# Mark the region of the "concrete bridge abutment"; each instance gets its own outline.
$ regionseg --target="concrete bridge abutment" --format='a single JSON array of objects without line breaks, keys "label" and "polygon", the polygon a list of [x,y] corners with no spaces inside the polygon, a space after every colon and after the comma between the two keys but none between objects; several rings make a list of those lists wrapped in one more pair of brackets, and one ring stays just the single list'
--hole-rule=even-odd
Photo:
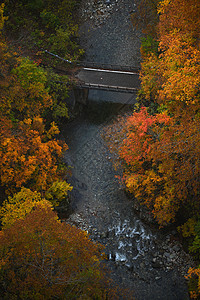
[{"label": "concrete bridge abutment", "polygon": [[73,89],[73,91],[74,99],[75,103],[79,103],[85,105],[87,105],[88,96],[89,92],[89,88],[79,88],[77,87]]}]

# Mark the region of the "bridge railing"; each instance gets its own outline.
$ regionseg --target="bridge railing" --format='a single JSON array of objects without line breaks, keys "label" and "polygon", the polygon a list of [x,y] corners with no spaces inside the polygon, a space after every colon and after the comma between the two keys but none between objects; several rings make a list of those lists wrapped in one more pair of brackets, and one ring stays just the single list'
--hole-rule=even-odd
[{"label": "bridge railing", "polygon": [[123,87],[119,86],[115,86],[107,85],[97,84],[83,83],[79,82],[77,85],[77,87],[82,88],[99,89],[104,90],[118,92],[136,93],[138,90],[137,88]]},{"label": "bridge railing", "polygon": [[127,66],[123,66],[116,64],[110,64],[102,63],[92,62],[84,61],[81,61],[77,62],[77,65],[83,67],[91,68],[106,69],[114,70],[125,71],[130,71],[139,72],[140,70],[140,68],[136,66],[131,66],[125,65]]}]

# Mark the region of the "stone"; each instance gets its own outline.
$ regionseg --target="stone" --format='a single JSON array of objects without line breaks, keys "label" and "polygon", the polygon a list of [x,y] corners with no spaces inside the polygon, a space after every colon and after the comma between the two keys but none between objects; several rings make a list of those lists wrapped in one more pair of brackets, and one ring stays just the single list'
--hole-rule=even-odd
[{"label": "stone", "polygon": [[170,253],[166,252],[165,252],[163,256],[168,258],[169,256],[170,258]]},{"label": "stone", "polygon": [[140,267],[143,268],[145,267],[145,263],[143,261],[141,264],[140,262]]},{"label": "stone", "polygon": [[154,263],[158,260],[155,258],[153,258],[152,261]]},{"label": "stone", "polygon": [[176,252],[179,252],[181,249],[179,245],[175,245],[171,248]]},{"label": "stone", "polygon": [[108,233],[106,232],[102,232],[100,235],[101,238],[106,238],[108,235]]},{"label": "stone", "polygon": [[153,262],[152,265],[153,268],[160,268],[161,267],[160,263],[156,261],[157,262]]},{"label": "stone", "polygon": [[163,278],[159,276],[158,276],[154,278],[156,279],[154,280],[159,280]]},{"label": "stone", "polygon": [[176,258],[176,254],[175,253],[172,253],[172,255],[171,253],[169,257],[172,261],[172,259]]}]

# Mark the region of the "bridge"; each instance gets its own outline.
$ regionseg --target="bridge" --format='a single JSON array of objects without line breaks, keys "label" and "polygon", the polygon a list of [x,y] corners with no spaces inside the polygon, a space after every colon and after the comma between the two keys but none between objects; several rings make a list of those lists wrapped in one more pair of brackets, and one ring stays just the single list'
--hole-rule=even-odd
[{"label": "bridge", "polygon": [[[139,74],[139,68],[135,67],[128,66],[110,65],[106,64],[96,65],[95,63],[87,62],[79,62],[75,64],[78,66],[75,73],[72,67],[72,79],[75,75],[76,79],[76,85],[78,88],[110,90],[111,91],[118,91],[122,92],[135,93],[138,89],[140,85]],[[53,53],[46,50],[40,49],[48,54],[57,58],[69,64],[73,64],[73,62],[63,58],[58,55]]]},{"label": "bridge", "polygon": [[126,92],[131,93],[135,93],[138,89],[140,85],[139,74],[139,68],[133,68],[126,66],[123,67],[110,65],[92,66],[87,64],[87,66],[80,67],[76,74],[77,82],[77,86],[81,88],[100,89],[114,91]]}]

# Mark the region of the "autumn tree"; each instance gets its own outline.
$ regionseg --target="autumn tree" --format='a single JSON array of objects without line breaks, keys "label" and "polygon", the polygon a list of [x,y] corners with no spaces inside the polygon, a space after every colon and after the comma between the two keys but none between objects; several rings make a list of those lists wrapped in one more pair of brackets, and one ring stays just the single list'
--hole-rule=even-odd
[{"label": "autumn tree", "polygon": [[12,196],[8,196],[8,198],[2,203],[2,207],[0,209],[1,225],[2,223],[3,228],[7,228],[13,225],[15,221],[20,219],[24,219],[27,214],[32,211],[39,202],[41,206],[45,206],[54,207],[59,204],[62,200],[66,200],[66,197],[69,191],[72,190],[72,187],[64,181],[58,181],[53,183],[52,187],[49,190],[45,195],[45,199],[38,191],[31,191],[30,189],[22,187],[20,191]]},{"label": "autumn tree", "polygon": [[2,65],[3,75],[5,79],[1,84],[1,90],[0,105],[1,111],[8,116],[14,118],[21,120],[26,117],[34,117],[42,113],[48,107],[52,106],[52,98],[48,92],[47,83],[47,75],[45,71],[34,63],[28,59],[22,58],[18,58],[14,57],[13,53],[7,50],[7,53],[4,52],[4,56],[7,57],[7,61],[2,61]]},{"label": "autumn tree", "polygon": [[[61,63],[54,58],[50,57],[47,54],[40,49],[47,49],[71,61],[76,61],[83,54],[83,50],[79,46],[77,42],[78,32],[78,28],[76,15],[76,11],[79,1],[75,0],[64,0],[60,1],[42,0],[38,0],[30,1],[20,0],[16,2],[6,0],[5,15],[9,17],[6,23],[5,30],[9,38],[13,41],[13,35],[15,38],[14,44],[21,47],[23,51],[27,51],[33,56],[37,56],[38,52],[40,52],[39,56],[45,64],[53,66]],[[66,63],[64,65],[66,69]]]},{"label": "autumn tree", "polygon": [[[65,199],[69,203],[68,193],[72,188],[67,182],[62,180],[63,176],[67,170],[62,161],[62,153],[68,148],[66,144],[55,139],[55,135],[59,134],[59,129],[54,120],[68,118],[68,110],[66,104],[66,100],[68,93],[68,76],[62,76],[62,83],[60,83],[60,76],[55,74],[48,69],[48,72],[42,68],[38,66],[38,63],[34,62],[28,58],[20,57],[19,53],[13,51],[13,50],[2,35],[2,41],[0,44],[0,63],[1,67],[0,80],[0,126],[0,155],[1,159],[0,168],[0,180],[7,193],[11,194],[19,191],[24,186],[39,191],[42,195],[46,194],[46,196],[55,206]],[[4,5],[2,5],[0,15],[2,27],[6,18],[3,13]]]},{"label": "autumn tree", "polygon": [[53,70],[48,68],[47,71],[47,84],[49,93],[53,99],[52,103],[53,104],[44,110],[43,114],[42,114],[47,121],[47,123],[54,121],[56,122],[56,124],[60,125],[64,122],[69,118],[69,113],[68,106],[67,102],[69,98],[69,90],[70,88],[69,83],[70,81],[68,76],[64,75],[59,75],[53,72]]},{"label": "autumn tree", "polygon": [[141,85],[140,98],[147,101],[153,101],[161,105],[166,105],[171,112],[177,110],[176,114],[183,114],[187,106],[195,113],[199,107],[199,82],[200,70],[199,63],[200,59],[199,44],[199,22],[200,6],[199,1],[194,0],[188,1],[182,1],[177,0],[173,1],[160,1],[160,7],[159,9],[160,17],[158,29],[159,51],[159,55],[154,52],[150,53],[144,54],[141,73]]},{"label": "autumn tree", "polygon": [[[124,178],[127,188],[137,196],[140,200],[151,208],[159,224],[164,225],[176,219],[178,212],[182,223],[179,228],[182,234],[188,241],[190,250],[197,260],[199,266],[200,253],[199,240],[199,218],[200,208],[199,204],[200,150],[199,145],[200,139],[199,114],[200,92],[199,88],[200,68],[199,28],[200,24],[200,2],[196,0],[176,0],[172,1],[162,0],[157,3],[157,9],[159,17],[159,21],[153,35],[154,40],[146,38],[142,43],[141,51],[143,58],[140,75],[141,83],[141,88],[138,95],[139,103],[143,105],[148,105],[148,110],[152,115],[147,115],[142,119],[143,129],[141,134],[139,119],[133,124],[131,118],[127,118],[123,126],[125,134],[120,136],[121,141],[118,151],[124,167]],[[200,296],[200,268],[198,266],[188,271],[190,297],[196,299]],[[145,131],[146,122],[156,117],[160,111],[164,111],[170,122],[164,125],[154,123]],[[134,118],[140,117],[136,112],[132,114]],[[154,47],[155,41],[158,42],[158,48]],[[140,158],[136,162],[135,157]],[[147,143],[144,148],[144,141]]]},{"label": "autumn tree", "polygon": [[[199,18],[200,8],[199,1],[194,0],[188,1],[182,1],[176,0],[172,1],[164,0],[158,3],[159,22],[158,25],[157,37],[159,42],[158,51],[143,51],[143,57],[142,68],[140,76],[141,80],[141,89],[138,96],[140,103],[150,106],[148,110],[154,113],[165,110],[167,115],[171,117],[171,123],[166,127],[160,126],[158,138],[154,138],[151,150],[147,156],[151,164],[154,176],[156,177],[154,187],[157,186],[156,180],[159,180],[161,184],[157,192],[160,198],[154,201],[154,214],[160,223],[170,215],[174,219],[178,210],[186,206],[190,216],[195,215],[195,211],[199,211],[198,199],[199,195],[197,190],[199,186],[198,178],[199,174],[199,105],[200,101],[199,94],[200,59],[199,44]],[[154,194],[155,187],[152,190],[152,185],[143,179],[139,185],[149,186],[149,193]],[[147,138],[152,137],[148,132]],[[146,176],[149,171],[146,169]],[[124,142],[128,142],[128,137]],[[153,132],[151,127],[150,132]]]},{"label": "autumn tree", "polygon": [[[40,202],[41,205],[42,203],[42,199],[41,194],[35,191],[34,192],[29,189],[25,188],[22,188],[21,191],[14,195],[13,197],[9,196],[3,203],[0,211],[1,221],[3,228],[7,228],[11,226],[12,226],[15,221],[20,219],[24,219],[27,214]],[[46,201],[45,205],[48,202]],[[49,204],[51,207],[50,203]]]},{"label": "autumn tree", "polygon": [[63,144],[52,137],[60,131],[54,123],[46,133],[42,118],[38,117],[32,119],[26,119],[22,122],[20,122],[18,127],[15,129],[8,119],[7,122],[8,127],[3,124],[4,120],[2,120],[2,124],[0,138],[0,160],[1,169],[0,167],[1,184],[5,186],[8,193],[9,192],[14,191],[22,186],[27,186],[41,192],[46,191],[51,186],[54,181],[59,180],[59,178],[63,176],[63,171],[67,171],[62,166],[62,152],[67,149],[66,144]]},{"label": "autumn tree", "polygon": [[161,85],[159,90],[158,88],[157,103],[166,105],[172,112],[176,111],[183,116],[185,110],[186,111],[191,110],[190,114],[195,114],[199,107],[199,84],[200,68],[199,64],[200,60],[200,51],[196,47],[192,45],[191,41],[187,37],[186,39],[175,34],[171,38],[170,45],[163,54],[160,55],[159,60],[159,73]]},{"label": "autumn tree", "polygon": [[160,14],[158,28],[158,32],[159,40],[162,46],[168,48],[170,45],[170,41],[171,37],[176,33],[178,35],[185,36],[189,37],[189,39],[193,40],[193,43],[198,46],[199,44],[199,40],[200,34],[199,30],[200,22],[199,18],[200,8],[200,4],[198,0],[176,0],[172,1],[166,0],[162,0],[164,1],[159,1],[158,12]]},{"label": "autumn tree", "polygon": [[60,299],[68,298],[101,299],[105,299],[106,296],[102,270],[99,263],[103,259],[102,248],[99,244],[93,243],[89,238],[86,233],[77,228],[67,224],[61,223],[50,205],[46,202],[36,201],[32,210],[19,220],[19,218],[10,226],[2,229],[0,233],[0,274],[1,292],[5,300],[17,298],[24,299],[52,299],[56,297]]},{"label": "autumn tree", "polygon": [[156,33],[156,29],[155,28],[158,22],[158,18],[157,9],[159,2],[159,0],[142,0],[136,2],[136,7],[135,11],[132,12],[131,17],[132,22],[134,27],[136,27],[141,30],[145,34],[150,36],[155,37]]},{"label": "autumn tree", "polygon": [[165,112],[153,115],[149,115],[146,108],[141,108],[140,112],[135,112],[130,116],[120,121],[121,130],[118,126],[119,123],[113,125],[106,129],[106,133],[111,151],[117,152],[123,169],[123,180],[129,192],[133,193],[135,197],[152,210],[154,216],[160,225],[165,225],[175,220],[178,211],[184,208],[188,210],[190,215],[195,215],[197,211],[200,211],[199,202],[199,177],[200,173],[199,156],[199,139],[200,141],[198,117],[196,119],[189,117],[179,124]]},{"label": "autumn tree", "polygon": [[3,2],[0,6],[0,30],[1,32],[4,26],[4,23],[7,18],[4,16],[4,9],[5,5]]}]

